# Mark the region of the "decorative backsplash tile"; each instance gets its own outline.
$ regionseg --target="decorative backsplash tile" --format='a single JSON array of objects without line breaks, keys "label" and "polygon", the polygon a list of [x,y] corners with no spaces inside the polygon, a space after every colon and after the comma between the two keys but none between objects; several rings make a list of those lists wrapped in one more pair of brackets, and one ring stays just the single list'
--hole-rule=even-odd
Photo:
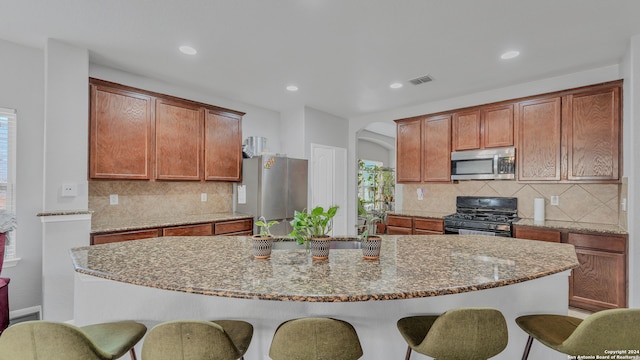
[{"label": "decorative backsplash tile", "polygon": [[[518,212],[520,218],[533,218],[534,199],[541,197],[545,199],[545,219],[550,220],[588,222],[604,224],[619,224],[626,229],[626,213],[619,213],[620,195],[621,190],[626,185],[610,184],[524,184],[513,181],[460,181],[456,184],[403,184],[403,211],[421,211],[439,213],[455,213],[455,200],[457,196],[493,196],[514,197],[518,198]],[[553,195],[559,197],[559,202],[557,206],[552,206],[549,199]],[[423,189],[424,197],[421,201],[417,199],[416,192],[418,188]]]},{"label": "decorative backsplash tile", "polygon": [[[112,219],[120,219],[129,217],[148,218],[185,215],[207,214],[219,212],[232,212],[232,183],[222,182],[147,182],[125,181],[91,181],[89,185],[89,209],[94,211],[92,218],[97,221]],[[118,194],[118,205],[109,205],[109,194]],[[207,193],[207,202],[201,202],[201,193]]]}]

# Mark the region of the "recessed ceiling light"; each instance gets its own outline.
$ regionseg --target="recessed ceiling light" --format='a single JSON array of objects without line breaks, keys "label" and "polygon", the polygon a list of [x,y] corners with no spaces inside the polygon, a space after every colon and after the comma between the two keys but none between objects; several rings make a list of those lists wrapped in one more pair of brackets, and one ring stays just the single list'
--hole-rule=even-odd
[{"label": "recessed ceiling light", "polygon": [[193,55],[197,54],[197,50],[190,46],[189,46],[184,45],[179,47],[179,50],[183,53],[187,55]]},{"label": "recessed ceiling light", "polygon": [[403,84],[398,82],[397,82],[390,84],[390,88],[394,89],[398,89],[403,87]]},{"label": "recessed ceiling light", "polygon": [[512,59],[520,55],[520,52],[515,50],[511,50],[506,52],[501,55],[501,59],[507,60],[508,59]]},{"label": "recessed ceiling light", "polygon": [[299,90],[299,88],[295,85],[289,85],[286,87],[286,91],[287,90],[291,92],[294,92]]}]

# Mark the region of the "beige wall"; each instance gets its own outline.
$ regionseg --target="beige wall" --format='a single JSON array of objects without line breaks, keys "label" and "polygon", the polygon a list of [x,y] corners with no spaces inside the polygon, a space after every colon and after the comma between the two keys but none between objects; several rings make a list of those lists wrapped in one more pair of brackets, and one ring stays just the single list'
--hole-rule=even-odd
[{"label": "beige wall", "polygon": [[[412,210],[441,213],[455,213],[455,196],[492,196],[517,197],[519,217],[524,218],[533,218],[534,199],[538,197],[545,198],[545,220],[552,220],[588,222],[606,224],[620,224],[618,208],[621,185],[615,184],[522,184],[515,181],[461,181],[457,184],[415,184],[403,186],[403,212]],[[550,198],[553,194],[559,196],[559,206],[550,206]],[[417,198],[416,193],[417,188],[422,188],[424,192],[424,198],[420,202]]]},{"label": "beige wall", "polygon": [[[222,182],[146,182],[124,181],[91,181],[89,185],[89,209],[93,211],[92,221],[102,221],[110,219],[120,219],[132,217],[142,217],[146,218],[163,217],[175,215],[190,215],[232,211],[232,183]],[[109,194],[117,194],[119,198],[119,205],[109,205]],[[201,193],[207,193],[207,202],[201,202]]]}]

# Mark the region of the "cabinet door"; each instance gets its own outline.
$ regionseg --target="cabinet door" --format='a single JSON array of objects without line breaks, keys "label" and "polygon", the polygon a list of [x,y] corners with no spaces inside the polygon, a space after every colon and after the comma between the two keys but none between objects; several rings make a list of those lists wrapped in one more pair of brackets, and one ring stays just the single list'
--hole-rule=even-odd
[{"label": "cabinet door", "polygon": [[422,149],[421,128],[421,119],[416,119],[409,121],[403,121],[397,122],[397,132],[396,171],[397,183],[421,182],[421,153]]},{"label": "cabinet door", "polygon": [[205,125],[205,180],[239,181],[241,177],[242,155],[242,138],[241,118],[234,116],[222,114],[207,110]]},{"label": "cabinet door", "polygon": [[626,260],[626,239],[622,237],[568,233],[568,242],[574,245],[580,266],[572,271],[570,279],[569,305],[589,310],[596,311],[611,308],[627,307]]},{"label": "cabinet door", "polygon": [[201,180],[201,165],[202,129],[203,125],[202,113],[199,107],[175,101],[157,99],[155,115],[155,165],[156,179],[169,180]]},{"label": "cabinet door", "polygon": [[619,119],[619,107],[620,87],[597,90],[581,94],[572,95],[568,97],[568,106],[570,110],[567,118],[568,144],[568,169],[567,176],[569,180],[617,180],[619,176],[618,166],[619,162],[619,136],[620,132]]},{"label": "cabinet door", "polygon": [[552,180],[560,180],[561,176],[561,101],[560,97],[535,100],[519,103],[519,110],[518,127],[519,135],[517,159],[518,163],[518,180],[523,181]]},{"label": "cabinet door", "polygon": [[489,148],[513,146],[514,144],[514,129],[513,104],[506,105],[487,108],[482,110],[482,121],[483,127],[482,131],[483,137],[483,148]]},{"label": "cabinet door", "polygon": [[423,132],[422,179],[425,182],[451,182],[451,115],[445,115],[443,116],[437,116],[424,119],[422,127]]},{"label": "cabinet door", "polygon": [[90,154],[89,177],[93,179],[150,179],[152,122],[151,121],[151,97],[133,92],[103,86],[91,85],[90,126]]},{"label": "cabinet door", "polygon": [[453,122],[452,139],[453,149],[457,151],[475,149],[481,149],[481,119],[480,110],[474,110],[476,111],[457,113],[453,115]]}]

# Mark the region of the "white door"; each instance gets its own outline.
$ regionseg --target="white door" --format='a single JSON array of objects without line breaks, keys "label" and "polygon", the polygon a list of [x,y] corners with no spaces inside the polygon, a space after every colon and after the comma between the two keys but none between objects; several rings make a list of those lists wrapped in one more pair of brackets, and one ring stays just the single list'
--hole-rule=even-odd
[{"label": "white door", "polygon": [[310,210],[319,205],[326,208],[336,205],[340,207],[333,221],[333,231],[331,235],[336,236],[347,235],[347,194],[346,183],[347,185],[346,173],[347,153],[345,148],[340,148],[316,144],[311,144],[311,154],[310,175],[311,179],[310,196]]}]

